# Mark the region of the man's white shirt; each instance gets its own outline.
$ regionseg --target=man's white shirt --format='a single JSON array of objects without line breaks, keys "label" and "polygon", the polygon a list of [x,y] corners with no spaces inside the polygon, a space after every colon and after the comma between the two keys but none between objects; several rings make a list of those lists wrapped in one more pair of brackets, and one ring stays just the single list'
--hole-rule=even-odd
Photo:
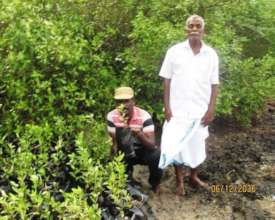
[{"label": "man's white shirt", "polygon": [[170,90],[170,106],[173,116],[179,117],[184,116],[191,118],[202,118],[207,110],[211,95],[211,86],[214,84],[219,84],[219,64],[218,57],[215,50],[203,43],[199,53],[195,55],[194,54],[189,44],[188,40],[172,46],[167,52],[160,71],[159,75],[164,78],[171,79]]}]

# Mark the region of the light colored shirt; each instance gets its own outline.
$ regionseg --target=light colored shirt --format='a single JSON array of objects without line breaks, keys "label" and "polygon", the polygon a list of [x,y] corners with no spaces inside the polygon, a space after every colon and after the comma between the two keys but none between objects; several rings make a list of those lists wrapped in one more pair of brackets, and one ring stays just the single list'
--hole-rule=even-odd
[{"label": "light colored shirt", "polygon": [[172,46],[167,52],[160,71],[159,75],[164,78],[171,79],[170,90],[170,106],[173,116],[186,116],[189,118],[202,118],[207,110],[211,95],[211,86],[214,84],[219,84],[218,57],[215,50],[203,43],[199,53],[195,55],[194,54],[189,44],[188,40]]},{"label": "light colored shirt", "polygon": [[116,109],[113,110],[107,114],[107,129],[109,133],[115,134],[117,126],[118,127],[123,127],[136,128],[141,129],[144,133],[149,132],[154,132],[154,126],[153,121],[150,114],[146,111],[138,107],[134,106],[133,116],[132,117],[128,125],[125,124],[118,110]]}]

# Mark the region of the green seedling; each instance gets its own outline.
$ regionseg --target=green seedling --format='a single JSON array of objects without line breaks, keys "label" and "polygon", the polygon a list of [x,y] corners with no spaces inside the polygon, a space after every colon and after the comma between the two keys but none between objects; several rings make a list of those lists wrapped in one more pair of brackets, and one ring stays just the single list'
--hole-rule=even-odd
[{"label": "green seedling", "polygon": [[126,125],[127,123],[129,118],[127,114],[127,110],[124,104],[123,103],[121,104],[117,107],[117,109],[119,112],[121,116],[121,119],[120,117],[121,121],[123,121]]}]

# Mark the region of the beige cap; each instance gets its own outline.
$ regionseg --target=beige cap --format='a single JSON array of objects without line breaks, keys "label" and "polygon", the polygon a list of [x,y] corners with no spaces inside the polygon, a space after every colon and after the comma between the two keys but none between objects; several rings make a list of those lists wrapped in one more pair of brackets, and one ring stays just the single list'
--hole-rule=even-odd
[{"label": "beige cap", "polygon": [[129,99],[133,98],[134,96],[134,92],[132,88],[128,87],[120,87],[116,89],[115,92],[114,99],[118,100]]}]

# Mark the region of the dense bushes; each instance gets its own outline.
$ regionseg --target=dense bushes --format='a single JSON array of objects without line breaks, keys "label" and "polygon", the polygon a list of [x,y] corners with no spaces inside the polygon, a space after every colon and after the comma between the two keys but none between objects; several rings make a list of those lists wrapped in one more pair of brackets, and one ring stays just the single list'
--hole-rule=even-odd
[{"label": "dense bushes", "polygon": [[217,112],[222,117],[234,117],[244,125],[249,125],[252,116],[260,114],[266,99],[275,95],[274,57],[275,47],[273,39],[275,35],[273,27],[274,19],[274,6],[265,1],[222,1],[216,2],[212,0],[196,1],[148,1],[126,0],[121,1],[105,0],[44,1],[40,0],[24,1],[12,0],[0,2],[0,97],[1,101],[0,148],[0,188],[1,193],[0,204],[1,215],[11,219],[45,218],[59,216],[59,218],[100,219],[101,208],[97,198],[103,191],[109,190],[119,210],[129,205],[129,198],[124,190],[125,184],[124,167],[121,163],[121,155],[113,161],[109,161],[110,141],[107,137],[103,120],[107,111],[111,109],[113,104],[112,98],[114,88],[120,85],[129,85],[135,88],[138,103],[153,113],[158,119],[162,119],[162,102],[161,81],[157,75],[163,58],[168,47],[184,39],[184,20],[192,13],[202,14],[206,21],[206,32],[205,41],[217,49],[221,63],[221,93],[219,97]]},{"label": "dense bushes", "polygon": [[[65,130],[64,135],[55,136],[55,128],[43,123],[41,126],[30,124],[25,125],[21,130],[16,131],[16,139],[12,142],[2,138],[1,151],[1,196],[0,200],[1,210],[1,216],[5,216],[9,219],[29,219],[34,218],[47,219],[55,217],[62,219],[67,217],[78,219],[100,219],[101,211],[98,203],[98,199],[104,191],[108,190],[115,205],[117,205],[118,212],[131,204],[126,189],[125,169],[123,164],[121,163],[122,155],[118,156],[112,161],[105,161],[110,150],[110,141],[105,134],[104,124],[96,123],[93,119],[88,117],[84,118],[79,118],[78,129],[82,128],[82,131],[75,135],[66,129],[66,125],[62,128]],[[74,144],[67,135],[72,135],[75,140]]]},{"label": "dense bushes", "polygon": [[108,189],[113,201],[121,210],[129,205],[129,201],[125,187],[125,180],[124,167],[121,162],[122,156],[117,157],[114,161],[108,162],[111,143],[106,135],[104,123],[95,122],[93,117],[102,118],[110,106],[113,88],[116,82],[116,78],[109,63],[110,55],[103,48],[103,43],[114,35],[112,30],[101,29],[92,23],[92,15],[85,9],[86,5],[82,3],[61,1],[28,1],[6,1],[1,4],[0,48],[1,58],[0,64],[1,72],[0,84],[1,92],[1,182],[1,216],[5,216],[10,219],[17,219],[42,218],[47,219],[57,216],[61,219],[65,218],[86,219],[100,219],[101,209],[98,203],[98,196]]},{"label": "dense bushes", "polygon": [[[206,28],[205,41],[215,48],[219,54],[220,64],[221,91],[218,102],[217,114],[223,117],[233,117],[244,126],[250,126],[251,116],[260,113],[264,107],[264,103],[267,97],[274,97],[275,92],[274,79],[275,75],[274,70],[275,63],[274,58],[275,47],[271,37],[275,34],[272,28],[272,13],[274,13],[274,6],[267,5],[265,1],[220,1],[216,3],[213,1],[209,0],[207,1],[181,1],[165,2],[157,1],[149,5],[132,20],[133,30],[129,36],[132,43],[123,54],[125,60],[134,67],[131,72],[128,65],[125,69],[127,77],[132,79],[131,83],[139,90],[139,97],[150,110],[151,106],[158,116],[161,116],[162,103],[161,102],[161,88],[160,80],[157,74],[161,64],[161,59],[164,57],[166,49],[177,42],[181,41],[185,38],[184,29],[184,22],[188,15],[195,13],[204,16],[206,23]],[[146,93],[146,100],[142,99]]]},{"label": "dense bushes", "polygon": [[[160,118],[162,105],[161,96],[161,82],[158,76],[159,69],[166,50],[171,45],[184,39],[184,21],[188,15],[195,12],[204,16],[206,20],[206,34],[205,41],[217,49],[220,57],[221,67],[222,90],[218,107],[218,113],[222,116],[232,116],[248,124],[252,114],[259,111],[252,106],[245,111],[250,113],[239,115],[239,109],[247,108],[246,103],[256,102],[274,94],[274,90],[269,86],[274,79],[273,65],[274,44],[271,39],[275,34],[272,28],[272,14],[274,10],[272,5],[266,5],[264,1],[250,1],[234,2],[220,1],[219,5],[211,1],[197,1],[193,3],[186,1],[175,1],[171,3],[164,3],[160,1],[147,2],[130,0],[126,1],[106,1],[46,1],[21,2],[17,1],[4,2],[1,6],[0,46],[1,60],[0,64],[1,72],[1,88],[2,116],[7,120],[7,124],[14,124],[15,120],[23,123],[30,122],[39,122],[56,116],[67,117],[71,115],[93,112],[96,118],[104,118],[106,111],[112,107],[112,94],[115,87],[122,84],[129,84],[135,88],[139,102]],[[261,80],[263,85],[258,89],[259,84],[254,84],[253,88],[264,92],[257,92],[261,96],[253,97],[244,94],[240,100],[239,93],[249,85],[245,82],[236,85],[236,81],[242,82],[248,76],[253,81]],[[258,73],[254,74],[254,66]]]}]

